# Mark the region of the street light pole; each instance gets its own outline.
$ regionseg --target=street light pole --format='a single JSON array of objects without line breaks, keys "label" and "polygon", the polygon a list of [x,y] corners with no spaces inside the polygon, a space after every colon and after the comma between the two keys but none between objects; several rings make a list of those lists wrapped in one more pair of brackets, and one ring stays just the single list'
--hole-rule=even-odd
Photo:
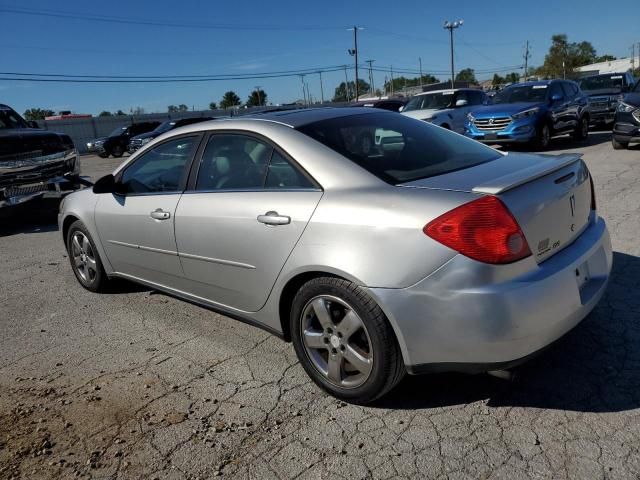
[{"label": "street light pole", "polygon": [[257,95],[258,103],[259,101],[259,106],[262,106],[262,99],[260,95],[260,92],[261,86],[255,86],[255,90]]},{"label": "street light pole", "polygon": [[322,71],[318,71],[320,81],[321,95],[321,103],[324,103],[323,84],[322,77]]},{"label": "street light pole", "polygon": [[305,89],[304,74],[300,74],[299,77],[300,75],[302,85],[303,97],[303,101],[306,107],[307,103],[306,93]]},{"label": "street light pole", "polygon": [[451,65],[451,88],[454,89],[454,57],[453,34],[453,30],[463,25],[463,20],[458,20],[453,22],[445,21],[444,24],[444,28],[449,30],[450,34],[450,43]]},{"label": "street light pole", "polygon": [[422,64],[421,57],[419,57],[419,62],[420,80],[420,86],[422,90],[423,84],[423,79]]},{"label": "street light pole", "polygon": [[350,97],[348,85],[347,67],[345,64],[344,68],[345,78],[345,85],[346,99],[348,103],[350,101]]}]

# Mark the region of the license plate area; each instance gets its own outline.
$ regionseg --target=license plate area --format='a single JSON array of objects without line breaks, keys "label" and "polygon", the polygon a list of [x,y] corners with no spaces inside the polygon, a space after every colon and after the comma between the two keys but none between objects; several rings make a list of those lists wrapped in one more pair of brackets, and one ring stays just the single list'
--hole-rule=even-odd
[{"label": "license plate area", "polygon": [[485,140],[496,140],[497,138],[497,134],[495,133],[486,133],[485,136]]}]

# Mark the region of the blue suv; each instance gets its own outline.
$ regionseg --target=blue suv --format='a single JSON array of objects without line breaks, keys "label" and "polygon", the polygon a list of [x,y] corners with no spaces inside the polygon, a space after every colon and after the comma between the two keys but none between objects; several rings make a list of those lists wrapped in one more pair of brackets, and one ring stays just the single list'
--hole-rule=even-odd
[{"label": "blue suv", "polygon": [[465,126],[465,135],[484,143],[529,143],[539,150],[547,148],[553,136],[570,133],[577,139],[587,139],[589,127],[588,99],[575,82],[564,80],[526,82],[509,86],[494,96],[490,105],[477,108],[468,114]]}]

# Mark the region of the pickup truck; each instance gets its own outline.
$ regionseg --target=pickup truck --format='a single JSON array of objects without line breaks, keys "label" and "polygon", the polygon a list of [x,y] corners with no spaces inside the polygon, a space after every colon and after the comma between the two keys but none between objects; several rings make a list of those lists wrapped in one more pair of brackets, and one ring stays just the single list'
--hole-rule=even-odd
[{"label": "pickup truck", "polygon": [[8,212],[10,207],[43,197],[59,198],[68,193],[79,188],[82,182],[78,155],[71,138],[67,135],[39,129],[35,122],[27,122],[9,106],[0,104],[0,215]]}]

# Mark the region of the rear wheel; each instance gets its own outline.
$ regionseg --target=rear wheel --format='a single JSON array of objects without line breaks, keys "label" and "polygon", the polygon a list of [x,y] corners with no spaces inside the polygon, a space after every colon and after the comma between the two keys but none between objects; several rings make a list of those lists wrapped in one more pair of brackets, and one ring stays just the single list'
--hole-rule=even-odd
[{"label": "rear wheel", "polygon": [[584,115],[580,120],[577,127],[573,134],[573,138],[577,140],[585,140],[588,138],[589,124],[589,119]]},{"label": "rear wheel", "polygon": [[103,291],[106,287],[108,283],[108,278],[105,272],[96,247],[88,231],[82,222],[78,220],[71,225],[67,234],[67,249],[72,269],[77,279],[84,288],[94,292]]},{"label": "rear wheel", "polygon": [[534,141],[534,145],[536,149],[541,150],[546,150],[549,146],[551,138],[551,130],[548,123],[542,123],[537,129],[536,133],[536,137]]},{"label": "rear wheel", "polygon": [[309,281],[300,288],[293,301],[290,319],[293,344],[302,366],[315,383],[335,397],[355,403],[369,403],[391,390],[404,377],[405,369],[400,350],[393,331],[381,309],[369,295],[352,283],[342,279],[327,277],[321,277]]},{"label": "rear wheel", "polygon": [[613,149],[618,150],[627,149],[628,147],[628,143],[619,142],[619,141],[614,138],[616,137],[612,137],[612,143]]}]

